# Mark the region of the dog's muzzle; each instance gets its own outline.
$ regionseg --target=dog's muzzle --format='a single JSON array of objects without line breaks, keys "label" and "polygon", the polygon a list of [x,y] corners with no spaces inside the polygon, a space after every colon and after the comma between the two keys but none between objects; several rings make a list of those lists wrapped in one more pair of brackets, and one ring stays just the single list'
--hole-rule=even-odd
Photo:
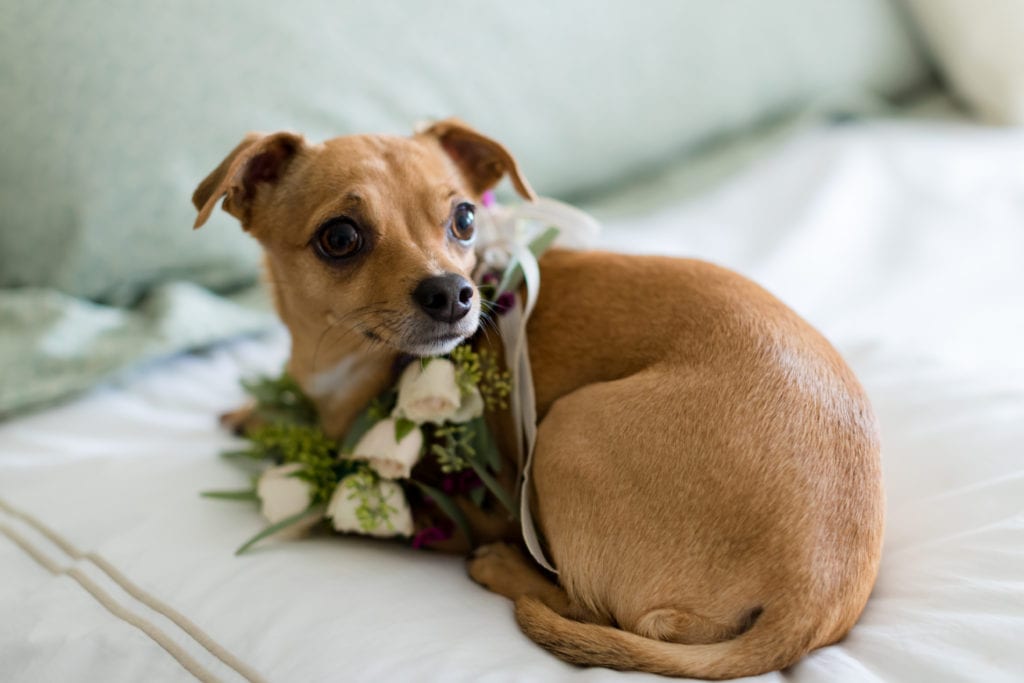
[{"label": "dog's muzzle", "polygon": [[412,295],[420,309],[433,319],[439,322],[453,324],[464,318],[471,311],[474,292],[472,284],[463,276],[453,273],[448,273],[428,278],[419,283]]}]

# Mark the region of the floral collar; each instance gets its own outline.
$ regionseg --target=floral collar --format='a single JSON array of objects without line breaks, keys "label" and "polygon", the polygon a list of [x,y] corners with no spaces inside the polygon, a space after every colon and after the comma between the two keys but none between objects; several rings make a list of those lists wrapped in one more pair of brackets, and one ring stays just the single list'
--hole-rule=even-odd
[{"label": "floral collar", "polygon": [[[471,339],[444,357],[404,359],[396,369],[397,383],[367,405],[341,440],[330,439],[320,428],[314,406],[289,376],[242,383],[254,400],[262,425],[246,435],[248,447],[223,456],[259,468],[251,487],[240,491],[208,491],[205,497],[258,502],[269,525],[237,549],[239,554],[278,532],[330,525],[335,531],[382,537],[407,537],[415,548],[450,538],[456,526],[472,544],[471,528],[453,497],[466,496],[478,507],[500,506],[522,522],[525,543],[540,564],[553,571],[542,550],[529,513],[527,477],[536,431],[535,407],[524,329],[540,285],[536,258],[558,238],[574,247],[586,242],[599,229],[593,219],[572,207],[547,199],[512,209],[499,207],[486,196],[483,229],[491,233],[481,241],[477,286],[489,309],[497,312],[508,369],[500,368],[494,353],[474,347]],[[517,434],[517,492],[507,491],[500,483],[502,459],[485,420],[485,413],[510,409]],[[523,286],[525,301],[515,294]]]}]

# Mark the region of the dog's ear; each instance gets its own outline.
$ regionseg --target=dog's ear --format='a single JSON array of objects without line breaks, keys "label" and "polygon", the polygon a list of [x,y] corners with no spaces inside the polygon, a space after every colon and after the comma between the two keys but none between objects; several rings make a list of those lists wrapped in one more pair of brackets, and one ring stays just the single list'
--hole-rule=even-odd
[{"label": "dog's ear", "polygon": [[433,123],[419,134],[436,139],[442,148],[453,161],[474,192],[480,194],[494,187],[506,173],[510,176],[516,191],[524,198],[532,201],[536,199],[536,195],[522,174],[515,159],[504,146],[474,130],[455,117]]},{"label": "dog's ear", "polygon": [[193,227],[200,228],[208,219],[220,198],[225,197],[222,208],[242,222],[243,228],[247,229],[250,219],[249,210],[259,185],[263,183],[272,183],[280,179],[287,165],[301,148],[305,146],[305,139],[300,135],[288,132],[270,134],[249,133],[199,185],[192,196],[192,201],[199,213]]}]

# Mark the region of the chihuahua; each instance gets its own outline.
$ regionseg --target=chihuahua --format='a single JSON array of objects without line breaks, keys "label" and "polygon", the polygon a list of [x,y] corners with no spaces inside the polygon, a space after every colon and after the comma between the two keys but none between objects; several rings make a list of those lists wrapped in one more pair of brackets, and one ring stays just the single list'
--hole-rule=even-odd
[{"label": "chihuahua", "polygon": [[[840,640],[859,618],[874,583],[880,559],[884,508],[877,423],[864,391],[837,351],[805,321],[763,289],[734,272],[697,260],[552,250],[540,259],[542,288],[527,330],[539,425],[531,477],[534,518],[559,575],[549,576],[521,552],[516,526],[476,514],[473,524],[486,541],[467,561],[472,579],[514,601],[516,618],[525,635],[570,663],[711,679],[750,676],[790,666],[811,650]],[[193,197],[201,227],[219,201],[262,246],[276,309],[290,332],[292,347],[287,369],[316,403],[327,433],[342,436],[361,408],[390,384],[396,355],[443,355],[477,332],[482,317],[480,295],[473,281],[475,204],[506,175],[523,198],[535,198],[516,161],[501,144],[450,118],[409,137],[351,135],[313,144],[293,133],[249,134],[197,188]],[[515,452],[508,429],[498,429],[506,455]]]}]

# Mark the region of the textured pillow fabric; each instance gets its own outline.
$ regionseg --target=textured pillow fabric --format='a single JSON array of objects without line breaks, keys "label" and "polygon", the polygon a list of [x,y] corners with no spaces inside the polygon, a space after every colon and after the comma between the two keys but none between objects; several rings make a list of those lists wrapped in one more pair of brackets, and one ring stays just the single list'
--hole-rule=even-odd
[{"label": "textured pillow fabric", "polygon": [[417,120],[456,115],[506,143],[519,158],[534,187],[546,195],[577,196],[607,188],[649,166],[667,163],[693,147],[816,103],[889,96],[912,88],[927,77],[926,61],[890,0],[764,0],[520,1],[426,0],[179,1],[5,0],[0,5],[0,336],[0,415],[61,397],[127,364],[267,326],[267,317],[213,301],[209,290],[227,292],[256,281],[259,248],[220,210],[201,234],[192,234],[191,191],[248,130],[298,129],[314,140],[352,132],[408,133]]},{"label": "textured pillow fabric", "polygon": [[320,0],[292,2],[235,1],[5,0],[0,15],[0,101],[4,101],[0,194],[0,285],[48,286],[76,295],[118,303],[131,302],[153,282],[180,278],[219,288],[253,277],[256,249],[226,218],[199,237],[189,234],[193,213],[188,200],[194,186],[248,130],[295,129],[315,139],[367,130],[406,134],[416,120],[455,114],[505,142],[518,155],[535,187],[545,194],[562,195],[617,181],[652,162],[662,162],[689,145],[829,94],[868,91],[883,95],[903,91],[922,79],[926,66],[889,0],[732,0],[725,2],[654,0],[639,3],[599,0],[584,2],[435,0],[427,2]]},{"label": "textured pillow fabric", "polygon": [[47,289],[31,288],[12,290],[0,289],[0,418],[31,407],[39,406],[90,387],[100,378],[108,376],[129,364],[153,360],[184,349],[208,346],[229,336],[264,331],[274,325],[274,316],[252,299],[259,293],[251,289],[228,298],[187,282],[170,282],[153,287],[139,306],[129,309],[101,305]]},{"label": "textured pillow fabric", "polygon": [[992,123],[1024,125],[1024,3],[1020,0],[909,0],[914,14],[923,29],[927,42],[936,56],[940,70],[949,81],[951,86],[980,117]]}]

